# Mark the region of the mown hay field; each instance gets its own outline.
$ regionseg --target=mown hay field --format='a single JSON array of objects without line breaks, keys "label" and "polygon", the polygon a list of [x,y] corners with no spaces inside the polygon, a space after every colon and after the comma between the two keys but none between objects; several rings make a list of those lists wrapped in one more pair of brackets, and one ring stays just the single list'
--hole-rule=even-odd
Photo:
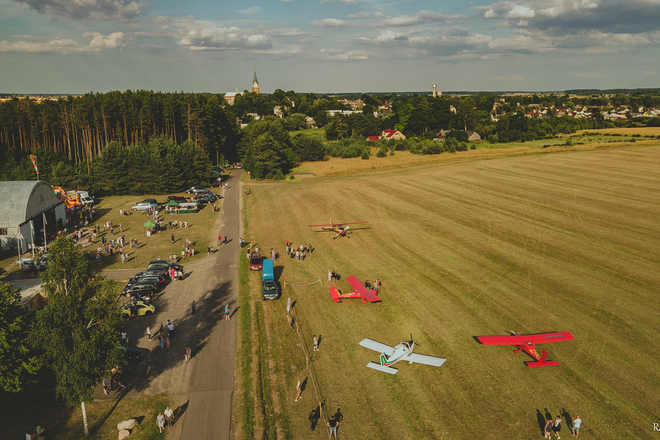
[{"label": "mown hay field", "polygon": [[[393,438],[404,439],[541,438],[545,416],[563,415],[565,435],[569,435],[567,419],[582,415],[582,438],[651,438],[654,423],[660,422],[660,326],[660,222],[660,146],[639,146],[435,164],[396,171],[296,182],[247,184],[253,193],[243,200],[248,227],[243,238],[257,242],[263,251],[273,247],[282,257],[275,262],[281,283],[305,284],[321,278],[324,286],[288,287],[280,300],[262,303],[269,368],[255,368],[253,380],[269,384],[268,410],[259,417],[274,421],[279,434],[291,438],[325,438],[324,421],[311,433],[308,415],[316,406],[316,396],[297,334],[286,321],[286,297],[292,298],[304,336],[303,343],[310,352],[312,334],[321,335],[320,353],[310,358],[326,417],[341,411],[340,437],[355,439]],[[559,367],[529,368],[523,363],[532,359],[505,346],[482,346],[472,338],[479,335],[503,335],[510,330],[525,333],[572,331],[575,341],[541,345]],[[443,368],[398,363],[395,377],[364,367],[379,357],[357,343],[367,337],[393,346],[411,335],[419,346],[416,352],[447,358]],[[335,304],[328,295],[327,269],[338,271],[343,276],[336,286],[349,291],[345,276],[356,275],[361,281],[380,278],[382,304],[363,304],[357,299]],[[317,232],[308,224],[327,223],[331,217],[336,221],[369,220],[368,228],[354,231],[350,238],[332,240],[332,233]],[[283,258],[286,240],[313,245],[315,250],[304,262]],[[250,297],[260,313],[259,273],[250,273]],[[296,381],[307,381],[302,401],[294,402]]]}]

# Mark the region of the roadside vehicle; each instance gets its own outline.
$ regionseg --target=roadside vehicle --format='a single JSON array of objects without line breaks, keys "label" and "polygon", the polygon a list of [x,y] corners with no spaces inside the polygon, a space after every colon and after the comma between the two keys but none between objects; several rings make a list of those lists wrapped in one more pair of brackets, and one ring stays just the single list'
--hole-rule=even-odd
[{"label": "roadside vehicle", "polygon": [[238,169],[242,169],[242,164],[239,164],[235,167]]},{"label": "roadside vehicle", "polygon": [[132,363],[140,363],[143,359],[143,354],[141,350],[137,349],[124,347],[122,346],[120,349],[122,354],[127,362]]},{"label": "roadside vehicle", "polygon": [[162,268],[153,268],[155,269],[145,270],[147,271],[137,273],[134,277],[134,278],[139,279],[146,276],[159,276],[163,277],[166,281],[170,279],[171,278],[169,273],[166,269]]},{"label": "roadside vehicle", "polygon": [[220,186],[220,182],[219,180],[215,180],[210,183],[209,187],[214,188],[218,187]]},{"label": "roadside vehicle", "polygon": [[149,284],[153,285],[158,289],[160,289],[166,285],[166,278],[163,276],[155,274],[157,275],[149,275],[143,276],[139,278],[131,278],[127,284],[127,288],[135,285],[145,284]]},{"label": "roadside vehicle", "polygon": [[150,296],[157,290],[156,283],[146,283],[127,285],[122,292],[126,297],[137,296],[138,294],[144,296]]},{"label": "roadside vehicle", "polygon": [[90,206],[94,205],[94,201],[91,197],[87,196],[81,196],[80,198],[80,202],[81,202],[83,206]]},{"label": "roadside vehicle", "polygon": [[[145,210],[146,210],[150,208],[158,208],[158,204],[155,201],[153,202],[146,200],[144,201],[136,203],[131,209],[134,211]],[[149,199],[152,200],[154,199]]]},{"label": "roadside vehicle", "polygon": [[263,260],[262,279],[262,284],[261,289],[264,301],[265,299],[271,300],[278,299],[280,295],[279,291],[274,275],[274,261],[270,259]]},{"label": "roadside vehicle", "polygon": [[155,307],[147,302],[143,301],[134,301],[122,307],[122,317],[131,317],[131,309],[134,309],[135,313],[139,316],[149,316],[155,312]]},{"label": "roadside vehicle", "polygon": [[153,269],[160,268],[169,268],[173,267],[174,269],[178,271],[182,271],[184,270],[184,266],[164,260],[156,260],[149,262],[148,269],[149,270],[153,268]]},{"label": "roadside vehicle", "polygon": [[209,190],[205,190],[202,186],[194,186],[184,192],[191,194],[195,193],[195,194],[201,191],[207,191]]},{"label": "roadside vehicle", "polygon": [[262,269],[263,265],[262,260],[262,256],[261,258],[260,254],[255,252],[251,254],[250,263],[250,270],[255,271],[263,270]]}]

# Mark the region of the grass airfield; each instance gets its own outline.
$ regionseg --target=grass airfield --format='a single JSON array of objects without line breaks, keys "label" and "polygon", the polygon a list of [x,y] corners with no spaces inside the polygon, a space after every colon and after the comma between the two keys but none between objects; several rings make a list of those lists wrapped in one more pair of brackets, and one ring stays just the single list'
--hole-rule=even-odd
[{"label": "grass airfield", "polygon": [[[322,278],[324,286],[288,287],[279,301],[260,302],[259,273],[249,273],[251,312],[263,315],[265,357],[260,368],[258,347],[251,350],[251,386],[256,393],[253,422],[243,419],[245,400],[237,399],[237,435],[241,438],[266,438],[275,430],[280,438],[322,438],[327,435],[323,420],[312,434],[307,416],[317,405],[298,338],[286,322],[286,297],[293,298],[310,353],[312,334],[321,334],[321,352],[311,360],[327,416],[342,411],[339,437],[355,439],[392,438],[541,438],[544,415],[582,416],[581,438],[651,438],[654,424],[660,421],[659,341],[660,291],[660,146],[642,146],[435,164],[354,176],[308,179],[296,182],[247,184],[253,193],[244,199],[246,228],[244,238],[257,242],[265,254],[272,246],[282,257],[275,262],[281,283],[303,284]],[[473,336],[506,334],[509,329],[525,333],[572,331],[575,341],[537,345],[561,366],[530,369],[523,364],[532,359],[508,346],[479,346]],[[365,336],[393,346],[411,334],[419,346],[415,352],[447,358],[442,368],[399,362],[395,377],[366,368],[368,361],[377,361],[378,354],[357,345]],[[381,304],[363,304],[357,299],[335,304],[328,295],[327,269],[340,273],[339,289],[350,290],[343,278],[355,274],[361,281],[382,279]],[[331,216],[335,221],[370,221],[369,228],[354,231],[350,238],[332,240],[333,233],[315,231],[307,225],[328,222]],[[286,238],[297,244],[311,243],[316,250],[303,262],[283,258]],[[302,401],[294,402],[296,382],[309,379]],[[563,435],[571,435],[564,417]]]}]

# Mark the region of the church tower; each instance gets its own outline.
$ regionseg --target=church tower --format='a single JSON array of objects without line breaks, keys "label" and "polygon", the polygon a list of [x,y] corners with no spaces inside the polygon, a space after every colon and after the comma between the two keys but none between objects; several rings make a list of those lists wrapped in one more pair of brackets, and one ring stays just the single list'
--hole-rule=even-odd
[{"label": "church tower", "polygon": [[259,94],[260,93],[258,79],[257,81],[256,69],[254,72],[254,76],[252,86],[252,93],[255,93]]}]

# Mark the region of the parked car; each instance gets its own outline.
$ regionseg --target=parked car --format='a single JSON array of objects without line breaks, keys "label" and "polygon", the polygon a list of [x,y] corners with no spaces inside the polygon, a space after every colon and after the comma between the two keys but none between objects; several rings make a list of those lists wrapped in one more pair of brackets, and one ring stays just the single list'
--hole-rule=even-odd
[{"label": "parked car", "polygon": [[158,275],[149,275],[143,276],[139,278],[131,278],[127,284],[127,288],[135,285],[145,284],[149,284],[154,285],[156,289],[160,289],[166,285],[166,280],[165,276],[156,274]]},{"label": "parked car", "polygon": [[270,259],[263,260],[262,277],[262,287],[261,287],[263,299],[278,299],[280,295],[279,291],[274,275],[274,261]]},{"label": "parked car", "polygon": [[156,260],[149,262],[148,269],[148,270],[158,268],[169,268],[173,267],[175,270],[179,271],[183,271],[184,267],[181,265],[167,261],[163,260]]},{"label": "parked car", "polygon": [[122,317],[131,317],[131,309],[134,308],[138,316],[147,316],[153,314],[155,311],[155,307],[152,305],[144,301],[134,301],[122,307]]},{"label": "parked car", "polygon": [[220,186],[220,184],[221,184],[219,180],[215,180],[210,183],[209,187],[215,188]]},{"label": "parked car", "polygon": [[135,283],[137,284],[128,285],[123,289],[122,294],[128,297],[140,295],[143,296],[151,296],[155,292],[157,288],[155,283]]},{"label": "parked car", "polygon": [[90,206],[94,205],[94,200],[90,197],[86,196],[82,196],[81,195],[80,200],[83,206]]},{"label": "parked car", "polygon": [[[153,202],[146,200],[144,201],[136,203],[131,209],[134,211],[145,210],[146,210],[150,208],[158,208],[158,204],[154,201]],[[154,199],[149,199],[152,200]]]},{"label": "parked car", "polygon": [[202,186],[194,186],[187,190],[186,189],[186,193],[191,194],[195,194],[201,191],[207,191],[209,190],[205,190]]},{"label": "parked car", "polygon": [[148,276],[160,276],[164,278],[165,280],[169,280],[171,278],[168,271],[164,268],[153,268],[137,274],[133,277],[137,279]]},{"label": "parked car", "polygon": [[262,270],[263,267],[262,258],[259,253],[256,253],[256,252],[251,254],[250,263],[250,269],[253,271],[257,271]]},{"label": "parked car", "polygon": [[143,359],[143,354],[141,350],[137,349],[124,347],[122,346],[120,349],[122,354],[127,362],[132,363],[140,363]]}]

